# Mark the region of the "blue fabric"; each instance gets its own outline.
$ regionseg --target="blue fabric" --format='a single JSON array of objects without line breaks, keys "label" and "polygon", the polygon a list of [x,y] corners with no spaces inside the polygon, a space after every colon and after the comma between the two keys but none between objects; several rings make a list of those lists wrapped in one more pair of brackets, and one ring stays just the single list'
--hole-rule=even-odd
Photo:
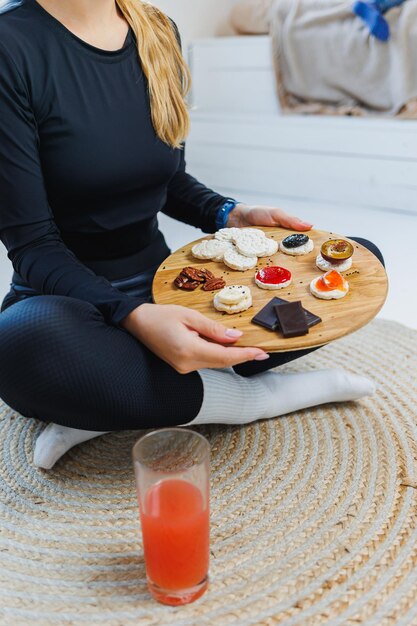
[{"label": "blue fabric", "polygon": [[384,13],[391,9],[404,3],[406,1],[404,0],[374,0],[374,2],[376,6],[381,13]]},{"label": "blue fabric", "polygon": [[383,16],[383,14],[393,7],[401,5],[406,0],[374,0],[370,1],[362,0],[358,0],[352,7],[354,14],[361,18],[368,28],[371,35],[372,35],[379,40],[385,42],[389,40],[390,36],[390,31],[388,23]]}]

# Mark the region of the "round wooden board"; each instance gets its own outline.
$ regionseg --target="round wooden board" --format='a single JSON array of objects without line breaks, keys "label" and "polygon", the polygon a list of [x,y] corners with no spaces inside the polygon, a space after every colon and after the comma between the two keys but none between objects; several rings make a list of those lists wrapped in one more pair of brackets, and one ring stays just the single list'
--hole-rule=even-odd
[{"label": "round wooden board", "polygon": [[[196,241],[186,245],[168,257],[158,269],[153,282],[153,299],[156,304],[177,304],[197,310],[210,318],[220,321],[226,326],[244,331],[243,337],[234,345],[259,347],[269,352],[283,352],[320,346],[346,335],[362,327],[375,317],[385,302],[388,289],[388,282],[385,269],[376,257],[363,246],[351,240],[355,250],[352,268],[343,274],[349,282],[350,290],[344,298],[337,300],[320,300],[311,295],[309,286],[312,279],[323,274],[315,265],[315,259],[324,240],[336,238],[349,239],[340,235],[319,230],[312,230],[308,233],[315,245],[313,252],[303,256],[293,257],[278,251],[273,257],[258,259],[258,269],[267,265],[283,266],[292,272],[293,282],[287,289],[265,290],[258,288],[254,280],[255,269],[241,272],[230,269],[221,262],[203,261],[194,258],[190,251]],[[222,276],[228,285],[239,284],[250,286],[253,298],[253,306],[243,313],[230,315],[216,311],[213,305],[213,297],[216,292],[204,292],[200,287],[192,293],[179,289],[172,283],[184,266],[207,267],[217,276]],[[251,318],[275,296],[291,301],[301,300],[303,307],[322,318],[322,322],[311,328],[307,335],[293,338],[283,338],[279,332],[270,331],[252,323]],[[269,236],[279,241],[291,233],[285,228],[261,228]]]}]

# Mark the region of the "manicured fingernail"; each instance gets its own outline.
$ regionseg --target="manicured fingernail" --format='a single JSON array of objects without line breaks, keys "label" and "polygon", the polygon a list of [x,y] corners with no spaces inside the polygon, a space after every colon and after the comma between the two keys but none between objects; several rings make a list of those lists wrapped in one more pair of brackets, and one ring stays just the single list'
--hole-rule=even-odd
[{"label": "manicured fingernail", "polygon": [[256,356],[254,360],[259,361],[263,361],[269,359],[269,354],[264,353],[262,354],[258,354],[260,355]]},{"label": "manicured fingernail", "polygon": [[300,222],[302,225],[311,227],[314,225],[312,224],[311,223],[300,220]]},{"label": "manicured fingernail", "polygon": [[225,335],[230,338],[238,338],[242,336],[242,331],[235,329],[228,329],[225,331]]}]

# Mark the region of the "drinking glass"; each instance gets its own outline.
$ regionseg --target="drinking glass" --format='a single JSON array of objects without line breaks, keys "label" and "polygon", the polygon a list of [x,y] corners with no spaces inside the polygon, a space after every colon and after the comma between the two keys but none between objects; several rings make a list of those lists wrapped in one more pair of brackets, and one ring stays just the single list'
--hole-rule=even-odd
[{"label": "drinking glass", "polygon": [[172,605],[183,605],[194,601],[206,591],[208,584],[209,552],[209,502],[210,446],[206,438],[194,431],[182,428],[166,428],[146,434],[133,446],[133,459],[140,516],[148,587],[154,598],[161,603]]}]

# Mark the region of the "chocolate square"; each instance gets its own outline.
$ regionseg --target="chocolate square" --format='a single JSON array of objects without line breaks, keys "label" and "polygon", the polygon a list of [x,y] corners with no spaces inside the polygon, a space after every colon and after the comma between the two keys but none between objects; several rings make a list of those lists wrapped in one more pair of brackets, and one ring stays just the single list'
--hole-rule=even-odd
[{"label": "chocolate square", "polygon": [[296,301],[294,302],[283,303],[274,307],[279,323],[282,334],[285,338],[295,337],[304,335],[309,332],[305,313],[300,301]]},{"label": "chocolate square", "polygon": [[252,323],[259,325],[266,328],[270,330],[275,330],[278,326],[278,322],[274,307],[279,304],[286,303],[287,301],[277,297],[273,297],[252,319]]},{"label": "chocolate square", "polygon": [[308,309],[303,308],[306,317],[307,323],[307,324],[309,328],[323,321],[322,320],[319,316],[318,316],[307,310]]},{"label": "chocolate square", "polygon": [[[275,307],[290,302],[278,297],[274,297],[251,319],[252,323],[259,325],[270,330],[280,330],[279,322],[275,311]],[[321,322],[321,318],[305,309],[304,310],[308,327],[311,327]]]}]

